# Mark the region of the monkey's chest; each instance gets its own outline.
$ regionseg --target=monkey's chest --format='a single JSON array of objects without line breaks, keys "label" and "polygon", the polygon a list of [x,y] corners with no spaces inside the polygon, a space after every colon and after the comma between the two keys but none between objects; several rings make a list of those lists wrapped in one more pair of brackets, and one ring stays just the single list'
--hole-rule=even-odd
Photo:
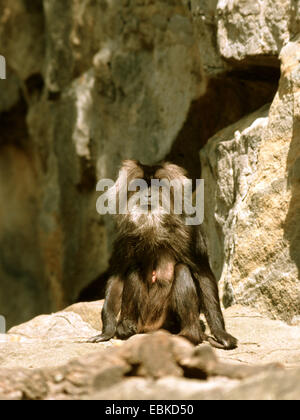
[{"label": "monkey's chest", "polygon": [[156,271],[161,269],[163,264],[165,264],[167,259],[172,259],[180,262],[188,256],[192,247],[191,236],[185,229],[177,229],[170,227],[162,226],[161,229],[148,230],[142,235],[134,238],[130,244],[131,250],[130,254],[138,261],[146,261],[150,262],[150,260],[157,261],[156,263],[158,267],[152,267]]}]

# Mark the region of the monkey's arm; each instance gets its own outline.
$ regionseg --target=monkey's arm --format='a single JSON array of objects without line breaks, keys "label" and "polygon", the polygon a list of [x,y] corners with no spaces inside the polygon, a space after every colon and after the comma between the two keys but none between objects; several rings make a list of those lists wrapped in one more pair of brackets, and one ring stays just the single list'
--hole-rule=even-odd
[{"label": "monkey's arm", "polygon": [[127,339],[138,332],[139,306],[144,302],[139,302],[142,295],[141,290],[142,284],[142,280],[137,272],[134,272],[128,275],[124,283],[124,287],[122,299],[122,303],[120,319],[117,326],[117,337],[123,339]]},{"label": "monkey's arm", "polygon": [[122,295],[123,289],[123,282],[119,276],[112,276],[109,280],[106,288],[105,299],[104,305],[101,313],[103,329],[101,334],[88,340],[89,343],[95,343],[107,341],[114,337],[115,333],[116,333],[117,319],[118,314],[121,308]]},{"label": "monkey's arm", "polygon": [[212,334],[216,340],[210,337],[208,339],[211,345],[218,348],[229,350],[237,347],[237,339],[226,332],[224,319],[221,309],[217,281],[210,267],[208,258],[207,243],[207,239],[202,224],[194,229],[195,237],[195,248],[196,252],[195,257],[195,261],[197,261],[197,266],[193,271],[193,275],[196,281],[201,305]]},{"label": "monkey's arm", "polygon": [[173,287],[172,289],[171,304],[172,311],[176,313],[180,320],[180,326],[181,330],[179,335],[183,336],[195,344],[198,344],[203,342],[205,336],[202,330],[199,318],[200,313],[199,300],[196,287],[189,268],[183,264],[177,264],[175,268],[175,277]]},{"label": "monkey's arm", "polygon": [[200,298],[204,313],[211,331],[217,342],[213,339],[209,339],[210,343],[215,347],[229,350],[237,347],[237,339],[226,332],[224,319],[222,313],[220,305],[217,281],[209,266],[208,260],[206,263],[201,262],[201,270],[193,274],[199,285],[200,291]]}]

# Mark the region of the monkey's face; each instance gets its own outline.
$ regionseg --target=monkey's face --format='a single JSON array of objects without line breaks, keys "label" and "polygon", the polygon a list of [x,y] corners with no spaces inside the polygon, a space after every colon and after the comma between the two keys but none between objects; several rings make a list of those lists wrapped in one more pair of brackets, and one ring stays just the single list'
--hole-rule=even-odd
[{"label": "monkey's face", "polygon": [[160,165],[149,166],[133,160],[128,160],[123,162],[116,184],[117,190],[124,197],[126,191],[127,212],[121,218],[130,221],[139,226],[147,226],[151,227],[160,225],[167,217],[174,214],[174,209],[176,205],[182,208],[183,190],[183,186],[186,180],[185,172],[182,168],[170,163],[164,163]]}]

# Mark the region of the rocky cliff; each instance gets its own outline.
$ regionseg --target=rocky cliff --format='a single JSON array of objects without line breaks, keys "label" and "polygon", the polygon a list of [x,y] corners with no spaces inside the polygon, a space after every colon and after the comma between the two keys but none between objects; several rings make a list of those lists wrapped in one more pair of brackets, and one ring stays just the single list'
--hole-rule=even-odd
[{"label": "rocky cliff", "polygon": [[300,308],[300,198],[299,194],[300,172],[300,99],[299,95],[300,65],[300,6],[297,0],[263,0],[259,2],[248,0],[53,0],[0,0],[0,54],[6,58],[7,80],[0,80],[0,313],[6,316],[9,326],[28,320],[35,315],[58,310],[75,301],[80,292],[106,270],[113,236],[111,219],[97,215],[95,185],[99,178],[113,178],[122,158],[135,158],[150,163],[166,158],[186,167],[193,178],[205,178],[206,201],[205,228],[208,234],[211,265],[219,279],[224,306],[240,303],[253,306],[269,316],[299,324]]}]

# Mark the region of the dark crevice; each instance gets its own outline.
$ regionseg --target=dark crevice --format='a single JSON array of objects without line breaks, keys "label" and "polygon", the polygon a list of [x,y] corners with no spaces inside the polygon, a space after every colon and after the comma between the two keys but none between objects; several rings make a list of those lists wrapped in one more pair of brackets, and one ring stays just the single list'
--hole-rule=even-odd
[{"label": "dark crevice", "polygon": [[200,370],[199,368],[187,367],[185,366],[183,367],[184,377],[192,379],[205,380],[207,380],[208,376],[206,372],[203,371],[205,370]]},{"label": "dark crevice", "polygon": [[10,144],[14,145],[18,147],[24,147],[25,143],[28,138],[28,131],[26,121],[27,110],[27,106],[26,102],[23,97],[22,97],[16,105],[15,105],[8,111],[0,113],[0,124],[1,130],[0,143],[0,147],[5,145]]},{"label": "dark crevice", "polygon": [[77,299],[75,300],[78,302],[89,302],[91,301],[104,299],[105,295],[105,290],[107,282],[109,277],[109,273],[105,272],[86,287],[81,291]]},{"label": "dark crevice", "polygon": [[40,96],[44,88],[44,80],[40,74],[37,73],[30,76],[24,83],[23,95],[21,95],[19,100],[12,108],[7,111],[0,113],[0,124],[1,130],[0,143],[0,147],[8,144],[16,146],[21,148],[25,148],[29,138],[28,129],[26,119],[28,111],[28,102],[35,96]]},{"label": "dark crevice", "polygon": [[199,156],[199,152],[205,145],[210,138],[222,129],[236,122],[245,116],[255,111],[264,105],[272,101],[278,89],[280,74],[279,68],[254,66],[243,69],[239,69],[229,72],[222,76],[215,78],[209,80],[206,94],[198,100],[193,102],[190,109],[185,123],[173,145],[172,149],[165,159],[173,162],[185,168],[192,179],[199,178],[201,174]]},{"label": "dark crevice", "polygon": [[24,5],[26,9],[27,13],[36,14],[42,14],[43,12],[43,5],[42,1],[30,0],[23,0]]},{"label": "dark crevice", "polygon": [[27,79],[25,83],[26,85],[27,91],[30,96],[37,94],[41,94],[44,88],[44,81],[42,75],[37,73],[38,74],[34,74]]},{"label": "dark crevice", "polygon": [[139,363],[134,363],[136,364],[131,364],[131,368],[129,372],[128,372],[123,376],[128,377],[136,377],[140,376],[139,374],[139,370],[141,366],[141,364]]},{"label": "dark crevice", "polygon": [[80,181],[77,185],[77,188],[80,193],[89,192],[95,191],[94,190],[97,183],[96,175],[96,171],[94,166],[92,162],[84,158],[83,157],[80,161],[81,177]]},{"label": "dark crevice", "polygon": [[278,62],[278,66],[272,67],[266,67],[262,68],[261,66],[253,66],[242,69],[237,68],[227,73],[229,77],[246,81],[256,81],[254,82],[264,81],[270,84],[275,84],[277,90],[278,86],[280,77],[280,62]]},{"label": "dark crevice", "polygon": [[47,99],[50,101],[54,101],[52,102],[60,100],[61,96],[61,92],[57,92],[49,91],[47,97]]}]

